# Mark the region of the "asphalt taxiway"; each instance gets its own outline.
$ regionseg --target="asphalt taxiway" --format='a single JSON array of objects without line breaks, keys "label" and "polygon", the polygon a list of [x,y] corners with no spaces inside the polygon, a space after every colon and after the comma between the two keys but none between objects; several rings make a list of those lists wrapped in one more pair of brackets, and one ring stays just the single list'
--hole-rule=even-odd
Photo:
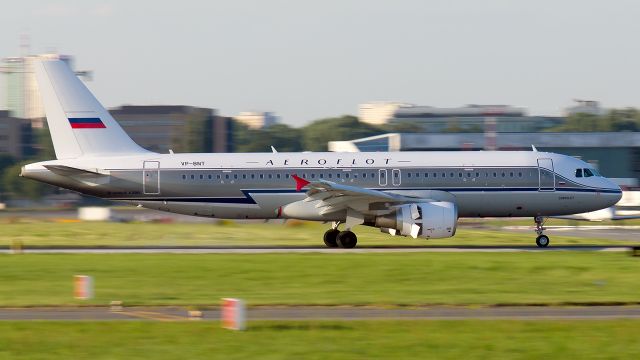
[{"label": "asphalt taxiway", "polygon": [[[545,320],[581,319],[588,320],[621,319],[640,319],[640,305],[631,306],[508,306],[488,307],[432,306],[404,308],[387,308],[348,306],[270,306],[249,308],[247,312],[247,320],[377,320],[387,319],[412,320],[416,319],[437,320],[461,320],[474,319],[497,320]],[[0,321],[33,320],[78,321],[128,321],[139,320],[154,321],[221,320],[220,310],[216,308],[207,308],[200,311],[201,317],[193,318],[185,308],[170,306],[164,307],[156,306],[154,307],[131,307],[113,311],[108,307],[62,307],[40,308],[0,308]]]},{"label": "asphalt taxiway", "polygon": [[[353,249],[329,248],[321,246],[276,246],[254,247],[186,246],[157,246],[123,247],[27,247],[22,249],[21,253],[50,254],[62,253],[71,254],[116,254],[139,253],[166,253],[189,254],[217,254],[234,253],[253,254],[276,253],[331,253],[335,254],[354,253],[406,253],[429,252],[489,252],[493,253],[504,252],[530,252],[553,251],[580,251],[603,252],[619,252],[630,251],[631,247],[622,245],[593,246],[589,245],[576,245],[550,246],[546,248],[539,248],[535,245],[509,246],[444,246],[433,245],[429,246],[400,246],[396,247],[386,246],[359,246]],[[10,253],[15,252],[8,247],[0,248],[0,253]]]}]

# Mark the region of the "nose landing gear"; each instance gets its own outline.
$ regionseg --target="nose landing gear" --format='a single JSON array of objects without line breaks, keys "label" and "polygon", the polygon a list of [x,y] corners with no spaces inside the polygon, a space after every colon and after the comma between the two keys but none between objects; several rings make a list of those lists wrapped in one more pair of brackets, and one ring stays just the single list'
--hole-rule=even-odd
[{"label": "nose landing gear", "polygon": [[536,238],[536,245],[541,248],[547,247],[549,245],[550,241],[549,237],[543,234],[544,230],[546,230],[546,228],[544,228],[544,224],[546,219],[540,216],[535,216],[534,220],[536,224],[536,230],[535,230],[538,235]]}]

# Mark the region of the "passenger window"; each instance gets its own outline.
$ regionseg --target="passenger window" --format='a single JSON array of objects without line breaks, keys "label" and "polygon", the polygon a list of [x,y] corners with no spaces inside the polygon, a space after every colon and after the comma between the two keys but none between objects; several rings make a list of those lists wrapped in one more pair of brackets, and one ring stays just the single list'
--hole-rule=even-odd
[{"label": "passenger window", "polygon": [[229,174],[226,174],[225,177],[227,179],[229,179],[230,178]]},{"label": "passenger window", "polygon": [[280,179],[281,178],[281,174],[276,174],[277,179]]},{"label": "passenger window", "polygon": [[582,169],[576,169],[575,176],[575,177],[580,178],[583,176]]},{"label": "passenger window", "polygon": [[204,175],[202,174],[200,174],[199,177],[201,180],[204,179]]},{"label": "passenger window", "polygon": [[493,172],[493,176],[494,178],[497,177],[497,172]]},{"label": "passenger window", "polygon": [[345,178],[349,178],[350,176],[349,172],[348,174],[347,172],[345,175]]},{"label": "passenger window", "polygon": [[505,172],[502,172],[501,175],[503,178],[506,176]]},{"label": "passenger window", "polygon": [[410,178],[411,178],[411,173],[407,173],[407,177]]},{"label": "passenger window", "polygon": [[335,175],[337,176],[335,177],[340,178],[340,174],[339,173]]},{"label": "passenger window", "polygon": [[429,174],[428,176],[428,173],[424,173],[424,177],[427,178],[428,178]]},{"label": "passenger window", "polygon": [[243,173],[242,178],[245,179],[247,178],[245,173],[244,175]]},{"label": "passenger window", "polygon": [[287,178],[289,178],[289,174],[285,174],[285,178],[289,179]]},{"label": "passenger window", "polygon": [[480,177],[480,176],[479,172],[476,172],[475,175],[476,178]]},{"label": "passenger window", "polygon": [[234,179],[238,179],[238,175],[236,174],[234,174]]},{"label": "passenger window", "polygon": [[184,173],[182,176],[183,181],[184,179],[185,181],[187,177]]},{"label": "passenger window", "polygon": [[268,174],[268,178],[271,179],[272,179],[272,174]]},{"label": "passenger window", "polygon": [[190,175],[190,179],[193,179],[191,180],[195,179],[195,177],[192,173],[192,175]]},{"label": "passenger window", "polygon": [[450,177],[454,178],[452,177],[454,177],[454,173],[452,171],[450,174]]},{"label": "passenger window", "polygon": [[363,172],[362,177],[362,178],[366,178],[367,177],[365,172],[364,174]]},{"label": "passenger window", "polygon": [[315,177],[315,173],[312,173],[311,176],[312,179],[316,178]]},{"label": "passenger window", "polygon": [[262,179],[264,179],[264,174],[259,174],[259,178]]},{"label": "passenger window", "polygon": [[217,176],[217,179],[221,179],[221,175],[219,173]]},{"label": "passenger window", "polygon": [[328,175],[328,178],[332,178],[332,174],[330,172]]},{"label": "passenger window", "polygon": [[519,172],[518,175],[518,177],[522,178],[523,175],[522,172]]},{"label": "passenger window", "polygon": [[251,174],[251,179],[255,179],[255,174]]},{"label": "passenger window", "polygon": [[584,176],[586,177],[590,177],[594,176],[590,169],[586,168],[584,170]]},{"label": "passenger window", "polygon": [[415,173],[415,176],[416,178],[420,176],[419,173]]},{"label": "passenger window", "polygon": [[510,177],[514,177],[514,173],[512,172],[510,172]]},{"label": "passenger window", "polygon": [[319,175],[320,180],[321,179],[325,176],[321,173]]}]

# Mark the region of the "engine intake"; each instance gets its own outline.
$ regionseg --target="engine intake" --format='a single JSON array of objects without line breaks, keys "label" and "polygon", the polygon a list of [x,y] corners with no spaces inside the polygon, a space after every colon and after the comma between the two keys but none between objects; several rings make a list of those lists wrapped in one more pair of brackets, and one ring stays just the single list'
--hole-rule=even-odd
[{"label": "engine intake", "polygon": [[393,235],[400,234],[398,235],[426,238],[446,238],[455,235],[457,220],[457,208],[455,204],[451,202],[431,202],[425,203],[406,204],[398,206],[396,211],[388,215],[380,216],[376,217],[374,226],[381,228],[381,231],[388,232]]}]

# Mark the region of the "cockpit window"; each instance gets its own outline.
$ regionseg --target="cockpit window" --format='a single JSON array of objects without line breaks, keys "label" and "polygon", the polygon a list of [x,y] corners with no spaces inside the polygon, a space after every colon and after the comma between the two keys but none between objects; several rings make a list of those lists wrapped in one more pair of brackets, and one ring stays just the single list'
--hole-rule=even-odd
[{"label": "cockpit window", "polygon": [[575,177],[580,178],[584,175],[583,174],[582,169],[578,168],[580,169],[576,169],[575,176]]},{"label": "cockpit window", "polygon": [[590,177],[594,176],[594,175],[590,169],[586,168],[584,170],[584,176],[586,177]]}]

